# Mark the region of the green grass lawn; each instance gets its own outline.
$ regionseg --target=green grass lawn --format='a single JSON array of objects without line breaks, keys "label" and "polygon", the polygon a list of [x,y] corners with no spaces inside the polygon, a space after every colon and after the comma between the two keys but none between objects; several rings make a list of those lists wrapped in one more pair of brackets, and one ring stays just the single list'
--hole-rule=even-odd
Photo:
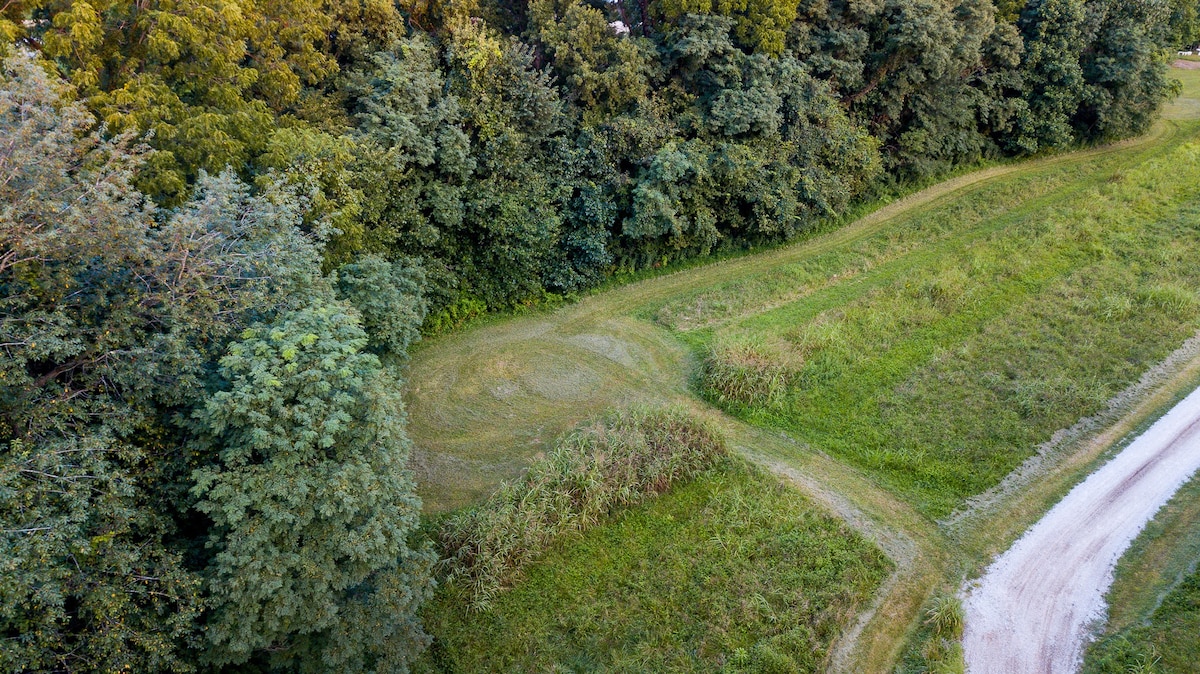
[{"label": "green grass lawn", "polygon": [[719,671],[808,672],[822,670],[832,641],[855,617],[889,571],[889,563],[878,549],[777,479],[734,458],[697,479],[566,542],[528,569],[525,579],[483,613],[467,612],[455,587],[443,588],[425,612],[424,623],[436,641],[422,667],[427,671],[478,672],[584,671],[589,672],[706,672]]}]

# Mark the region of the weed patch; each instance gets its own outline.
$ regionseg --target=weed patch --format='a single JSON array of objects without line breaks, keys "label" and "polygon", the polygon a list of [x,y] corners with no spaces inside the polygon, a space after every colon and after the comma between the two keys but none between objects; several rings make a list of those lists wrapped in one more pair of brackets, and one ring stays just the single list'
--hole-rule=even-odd
[{"label": "weed patch", "polygon": [[742,342],[711,348],[704,362],[703,376],[706,393],[718,402],[745,406],[768,405],[778,400],[786,390],[798,371],[797,359],[781,349],[770,349],[765,346]]}]

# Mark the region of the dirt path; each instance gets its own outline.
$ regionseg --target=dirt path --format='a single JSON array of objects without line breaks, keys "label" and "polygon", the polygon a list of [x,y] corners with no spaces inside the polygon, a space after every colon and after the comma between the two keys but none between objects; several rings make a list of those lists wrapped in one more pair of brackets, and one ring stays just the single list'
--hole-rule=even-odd
[{"label": "dirt path", "polygon": [[1104,595],[1111,583],[1114,565],[1135,536],[1186,480],[1200,468],[1200,389],[1196,390],[1160,419],[1128,447],[1076,487],[991,566],[981,580],[970,591],[965,603],[966,625],[963,644],[968,670],[974,674],[1026,672],[1070,672],[1076,669],[1089,628],[1103,617]]}]

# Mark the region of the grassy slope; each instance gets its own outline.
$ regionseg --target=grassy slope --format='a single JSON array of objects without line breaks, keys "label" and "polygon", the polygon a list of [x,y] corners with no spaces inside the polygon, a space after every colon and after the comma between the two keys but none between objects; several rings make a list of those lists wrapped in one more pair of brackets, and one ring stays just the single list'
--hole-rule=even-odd
[{"label": "grassy slope", "polygon": [[1200,476],[1183,487],[1133,544],[1117,567],[1115,582],[1107,597],[1110,606],[1108,624],[1104,636],[1089,648],[1083,671],[1089,674],[1112,674],[1134,671],[1182,673],[1195,671],[1200,658],[1200,563]]},{"label": "grassy slope", "polygon": [[[887,206],[845,228],[796,245],[616,288],[550,314],[502,321],[428,343],[414,356],[408,393],[414,437],[424,453],[417,467],[427,504],[434,512],[473,502],[503,478],[515,475],[553,436],[598,411],[625,401],[678,401],[703,407],[691,394],[697,347],[741,330],[774,329],[790,309],[801,321],[843,304],[887,308],[897,320],[882,327],[907,329],[895,344],[859,363],[868,376],[860,388],[844,388],[843,400],[874,391],[917,396],[926,414],[939,419],[975,398],[938,399],[939,387],[956,388],[955,357],[979,372],[994,344],[1002,345],[998,362],[1023,370],[1020,335],[1006,348],[1010,325],[1040,331],[1039,319],[1053,322],[1064,300],[1078,314],[1133,318],[1143,327],[1154,303],[1131,293],[1140,276],[1122,277],[1110,267],[1089,276],[1090,268],[1145,242],[1103,239],[1106,214],[1087,214],[1082,229],[1060,221],[1099,197],[1120,199],[1110,203],[1159,236],[1183,215],[1160,201],[1138,167],[1192,135],[1192,126],[1166,123],[1153,136],[1117,146],[985,170],[957,178]],[[952,503],[925,498],[919,478],[906,485],[889,475],[890,467],[855,458],[856,447],[842,445],[834,457],[804,440],[837,436],[804,435],[807,425],[739,411],[753,422],[788,429],[790,437],[715,414],[741,452],[793,481],[879,544],[897,564],[873,606],[833,653],[834,668],[846,671],[887,671],[895,660],[919,609],[937,586],[949,587],[1017,535],[1077,479],[1115,437],[1086,438],[1082,450],[997,510],[967,519],[967,526],[945,532],[895,494],[910,499],[926,513],[944,512]],[[1178,341],[1187,315],[1088,351],[1109,357],[1079,391],[1064,387],[1076,408],[1058,414],[1055,389],[1004,388],[1018,412],[1004,465],[1010,465],[1058,425],[1064,426]],[[898,283],[907,276],[935,289],[939,277],[923,278],[932,268],[960,280],[949,264],[975,271],[975,258],[1008,275],[999,281],[1021,301],[994,296],[950,298],[950,312],[940,311],[934,295],[913,294]],[[882,420],[906,430],[868,403],[846,407],[845,429],[869,436]],[[1052,368],[1081,341],[1087,348],[1093,334],[1072,332],[1066,320],[1058,347],[1034,358],[1039,367]],[[1048,253],[1035,252],[1029,267],[1004,267],[1025,253],[1021,238],[1004,243],[1011,232],[1050,244]],[[1181,118],[1200,108],[1198,101],[1183,101],[1170,113]],[[1002,470],[991,467],[988,479],[962,485],[960,495],[984,486]],[[1130,417],[1143,418],[1161,403],[1153,400]],[[1086,245],[1057,246],[1052,233]],[[1184,73],[1193,94],[1200,72]],[[1037,224],[1045,212],[1056,216],[1046,227]],[[822,308],[812,298],[821,292],[828,304]],[[1145,346],[1130,344],[1144,339],[1165,341]],[[1061,303],[1038,305],[1039,297]]]},{"label": "grassy slope", "polygon": [[438,640],[430,658],[449,672],[523,671],[713,671],[723,666],[738,672],[742,665],[758,671],[815,671],[826,660],[829,644],[868,599],[887,572],[887,558],[845,524],[813,507],[806,497],[734,459],[703,476],[570,541],[529,569],[527,580],[499,600],[495,609],[482,615],[464,612],[455,588],[444,589],[425,614],[425,623]]}]

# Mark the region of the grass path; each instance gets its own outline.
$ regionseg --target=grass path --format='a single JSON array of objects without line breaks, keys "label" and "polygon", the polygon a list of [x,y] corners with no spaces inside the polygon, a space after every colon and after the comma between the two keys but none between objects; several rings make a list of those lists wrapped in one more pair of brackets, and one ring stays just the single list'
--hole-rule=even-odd
[{"label": "grass path", "polygon": [[[553,312],[498,320],[471,330],[430,340],[415,350],[407,377],[410,431],[418,450],[413,462],[428,512],[448,511],[480,500],[501,480],[516,476],[560,433],[613,406],[637,402],[683,403],[716,420],[739,452],[796,485],[876,542],[897,565],[872,606],[835,648],[830,668],[836,671],[889,672],[918,628],[920,608],[937,592],[948,592],[1006,546],[1067,490],[1122,436],[1158,411],[1184,383],[1176,373],[1200,368],[1200,357],[1179,356],[1159,375],[1114,400],[1103,417],[1068,437],[1022,484],[992,494],[986,504],[957,513],[953,522],[935,523],[867,473],[779,431],[756,427],[707,405],[693,394],[697,365],[694,335],[791,307],[822,294],[832,302],[863,295],[873,281],[937,257],[948,241],[984,236],[987,232],[969,227],[925,234],[929,240],[906,239],[897,232],[896,222],[923,218],[991,190],[1016,190],[1019,210],[1044,209],[1164,151],[1182,131],[1179,122],[1167,119],[1145,137],[1110,146],[985,169],[949,180],[887,205],[843,228],[785,247],[641,281],[600,293]],[[784,283],[769,287],[781,270],[809,264],[839,264],[845,251],[852,251],[846,269],[799,288]],[[1200,108],[1185,100],[1168,111],[1184,119]],[[1005,219],[981,217],[982,227],[1003,227]],[[771,291],[754,295],[741,292],[743,282]],[[1192,77],[1184,93],[1200,97]],[[710,310],[735,304],[733,312]]]},{"label": "grass path", "polygon": [[[932,210],[979,187],[1009,176],[1038,174],[1059,166],[1083,167],[1101,157],[1139,157],[1175,136],[1179,127],[1161,123],[1149,136],[1112,146],[987,169],[944,182],[883,207],[852,224],[823,236],[760,254],[729,260],[635,283],[593,296],[548,314],[504,319],[467,332],[441,337],[418,346],[408,373],[410,431],[420,451],[415,463],[427,509],[436,512],[459,507],[478,500],[502,480],[517,475],[548,441],[581,421],[619,403],[692,399],[689,387],[696,365],[693,354],[673,333],[643,318],[672,300],[735,281],[773,273],[777,268],[843,249],[885,230],[895,218]],[[856,295],[864,291],[864,283],[853,283]]]}]

